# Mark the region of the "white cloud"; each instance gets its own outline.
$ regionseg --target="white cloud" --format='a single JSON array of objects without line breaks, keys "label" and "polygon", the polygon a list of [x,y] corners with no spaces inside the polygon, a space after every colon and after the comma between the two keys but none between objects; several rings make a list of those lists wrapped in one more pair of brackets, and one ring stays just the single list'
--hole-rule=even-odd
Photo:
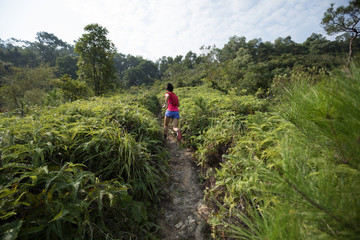
[{"label": "white cloud", "polygon": [[[215,45],[221,48],[232,35],[244,36],[249,40],[256,38],[261,38],[265,41],[272,41],[278,37],[285,37],[289,35],[297,42],[302,42],[314,32],[325,34],[320,25],[323,14],[333,0],[198,0],[194,1],[188,0],[80,0],[66,0],[62,1],[52,0],[0,0],[0,38],[4,39],[14,37],[33,41],[36,32],[47,31],[70,43],[78,38],[84,33],[83,28],[89,23],[98,23],[109,30],[109,39],[113,41],[119,52],[126,54],[139,55],[152,60],[165,56],[185,55],[188,51],[199,52],[199,48],[203,45]],[[347,4],[348,0],[338,0],[336,5],[342,5]]]}]

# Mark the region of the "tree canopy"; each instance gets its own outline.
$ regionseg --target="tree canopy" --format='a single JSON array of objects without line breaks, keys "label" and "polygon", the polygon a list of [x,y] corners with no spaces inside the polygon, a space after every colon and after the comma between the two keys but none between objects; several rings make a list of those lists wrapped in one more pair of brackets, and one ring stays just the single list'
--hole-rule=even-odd
[{"label": "tree canopy", "polygon": [[353,43],[355,39],[359,36],[360,30],[360,0],[354,0],[349,2],[349,6],[341,6],[334,10],[334,4],[331,5],[324,14],[321,24],[322,24],[327,34],[331,35],[339,33],[345,33],[350,34],[349,49],[348,58],[347,62],[349,65],[352,55],[353,47]]},{"label": "tree canopy", "polygon": [[114,57],[116,50],[114,45],[106,36],[108,33],[107,29],[97,24],[89,24],[84,29],[87,33],[83,34],[79,39],[75,46],[75,53],[79,54],[78,64],[78,73],[80,80],[84,80],[88,82],[94,91],[96,95],[100,95],[112,86],[115,76]]}]

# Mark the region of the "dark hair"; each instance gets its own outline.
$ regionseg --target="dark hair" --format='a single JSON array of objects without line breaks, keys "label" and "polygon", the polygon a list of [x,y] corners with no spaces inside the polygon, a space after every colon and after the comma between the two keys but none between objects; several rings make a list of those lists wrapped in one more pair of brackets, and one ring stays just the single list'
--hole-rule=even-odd
[{"label": "dark hair", "polygon": [[174,91],[173,90],[173,86],[170,82],[169,84],[168,82],[167,87],[166,89],[170,92]]}]

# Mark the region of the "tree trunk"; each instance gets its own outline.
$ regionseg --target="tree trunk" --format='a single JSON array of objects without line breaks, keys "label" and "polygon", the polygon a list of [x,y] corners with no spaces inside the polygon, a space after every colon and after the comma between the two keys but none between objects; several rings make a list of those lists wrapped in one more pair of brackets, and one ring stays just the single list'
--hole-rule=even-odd
[{"label": "tree trunk", "polygon": [[357,33],[356,31],[354,36],[350,38],[349,47],[349,51],[347,61],[347,66],[349,66],[351,61],[352,54],[353,44],[354,40],[357,38],[358,34],[358,31]]},{"label": "tree trunk", "polygon": [[93,77],[94,91],[96,96],[97,96],[99,95],[98,90],[99,92],[97,81],[98,81],[97,78],[96,63],[93,63]]}]

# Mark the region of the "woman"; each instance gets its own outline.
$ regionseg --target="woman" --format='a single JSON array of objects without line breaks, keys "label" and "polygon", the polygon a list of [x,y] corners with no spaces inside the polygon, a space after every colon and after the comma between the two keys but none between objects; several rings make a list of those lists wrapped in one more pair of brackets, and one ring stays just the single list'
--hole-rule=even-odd
[{"label": "woman", "polygon": [[180,141],[181,137],[181,132],[179,128],[178,127],[180,116],[178,107],[180,106],[179,101],[177,96],[173,91],[173,86],[170,82],[169,84],[168,82],[166,90],[168,91],[165,95],[165,102],[163,106],[163,108],[167,108],[167,110],[165,114],[164,123],[164,137],[166,140],[168,129],[168,125],[170,121],[171,119],[172,121],[173,127],[173,131],[176,132],[177,136],[177,140]]}]

